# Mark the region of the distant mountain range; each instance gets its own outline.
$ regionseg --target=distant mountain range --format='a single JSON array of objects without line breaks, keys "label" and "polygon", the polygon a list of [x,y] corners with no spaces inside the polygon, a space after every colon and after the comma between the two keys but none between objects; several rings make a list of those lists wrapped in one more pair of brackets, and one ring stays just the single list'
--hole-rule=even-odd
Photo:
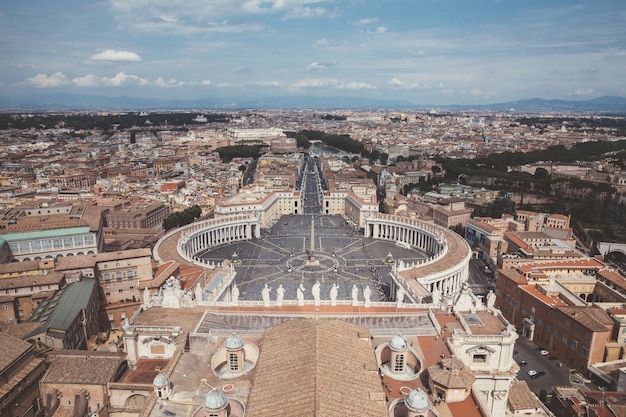
[{"label": "distant mountain range", "polygon": [[95,95],[78,95],[66,93],[18,97],[0,97],[0,111],[21,110],[39,111],[50,110],[214,110],[251,109],[305,109],[421,109],[464,110],[476,110],[510,112],[562,112],[583,113],[626,114],[626,97],[606,96],[594,99],[578,101],[558,100],[547,100],[537,98],[483,105],[418,105],[405,100],[391,100],[338,96],[317,97],[313,96],[276,96],[253,99],[247,98],[209,98],[193,100],[163,100],[128,96],[114,97]]}]

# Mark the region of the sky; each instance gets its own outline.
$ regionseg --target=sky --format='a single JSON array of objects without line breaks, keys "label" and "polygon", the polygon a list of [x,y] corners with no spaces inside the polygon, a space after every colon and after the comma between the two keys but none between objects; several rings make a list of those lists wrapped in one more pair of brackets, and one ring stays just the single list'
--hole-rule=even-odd
[{"label": "sky", "polygon": [[626,0],[214,0],[5,0],[0,5],[0,97],[13,97],[62,93],[186,100],[190,99],[292,96],[343,96],[405,101],[416,104],[486,104],[530,98],[581,100],[607,95],[626,96]]}]

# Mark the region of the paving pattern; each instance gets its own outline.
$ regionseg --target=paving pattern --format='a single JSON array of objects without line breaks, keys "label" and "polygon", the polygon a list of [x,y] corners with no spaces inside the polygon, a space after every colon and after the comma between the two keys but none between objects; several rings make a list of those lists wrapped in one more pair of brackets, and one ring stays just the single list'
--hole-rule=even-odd
[{"label": "paving pattern", "polygon": [[[338,300],[350,300],[353,284],[359,289],[359,299],[363,300],[363,290],[368,285],[372,292],[371,301],[393,301],[392,280],[389,274],[395,261],[401,259],[408,263],[427,258],[423,252],[398,247],[393,243],[365,237],[340,215],[288,215],[280,218],[271,230],[264,230],[261,237],[220,247],[199,256],[209,262],[230,259],[235,265],[237,273],[235,280],[240,292],[240,300],[258,301],[262,299],[262,290],[266,284],[271,288],[270,297],[275,300],[277,286],[282,285],[285,290],[284,300],[295,300],[297,288],[302,284],[305,289],[304,293],[305,299],[312,299],[311,288],[316,281],[320,283],[321,300],[330,300],[329,292],[333,284],[338,284]],[[320,264],[312,265],[306,262],[310,259],[311,216],[314,220],[314,259]]]}]

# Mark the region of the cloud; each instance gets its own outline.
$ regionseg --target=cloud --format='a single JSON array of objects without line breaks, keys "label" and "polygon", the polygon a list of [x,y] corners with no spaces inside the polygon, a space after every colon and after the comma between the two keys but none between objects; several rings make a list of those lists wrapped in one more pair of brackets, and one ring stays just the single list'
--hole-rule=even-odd
[{"label": "cloud", "polygon": [[252,71],[251,68],[248,67],[244,65],[240,65],[238,66],[233,68],[232,71],[235,72],[250,72]]},{"label": "cloud", "polygon": [[327,12],[327,10],[321,7],[316,7],[312,8],[307,6],[308,7],[298,7],[294,9],[289,11],[283,16],[282,20],[312,18],[324,16]]},{"label": "cloud", "polygon": [[283,84],[277,81],[262,81],[260,82],[256,82],[255,85],[265,87],[279,87]]},{"label": "cloud", "polygon": [[104,77],[102,80],[103,84],[107,86],[118,87],[130,85],[135,85],[144,86],[149,84],[149,81],[144,78],[134,75],[127,74],[123,72],[118,72],[114,77],[110,78]]},{"label": "cloud", "polygon": [[382,34],[386,33],[387,29],[386,27],[380,26],[382,27],[377,27],[374,32],[374,33],[378,34]]},{"label": "cloud", "polygon": [[25,79],[25,83],[40,88],[47,88],[56,87],[67,84],[69,83],[67,76],[61,72],[56,72],[50,76],[40,73],[33,77]]},{"label": "cloud", "polygon": [[496,91],[492,90],[483,90],[475,87],[473,88],[469,88],[471,89],[461,91],[462,94],[467,95],[474,97],[485,98],[491,98],[497,96]]},{"label": "cloud", "polygon": [[332,78],[324,79],[317,78],[308,79],[300,80],[292,84],[291,88],[297,89],[304,88],[312,88],[329,87],[333,87],[338,85],[338,81]]},{"label": "cloud", "polygon": [[315,42],[313,46],[315,47],[322,46],[328,46],[329,44],[329,42],[327,38],[322,38],[316,41]]},{"label": "cloud", "polygon": [[337,88],[342,89],[353,90],[372,89],[376,89],[377,87],[373,85],[368,83],[358,82],[351,82],[351,83],[339,85]]},{"label": "cloud", "polygon": [[99,85],[100,83],[100,78],[99,78],[92,74],[89,74],[82,77],[76,77],[72,79],[72,83],[78,87],[94,87]]},{"label": "cloud", "polygon": [[175,79],[171,79],[167,80],[161,77],[159,77],[154,81],[154,85],[158,86],[159,87],[176,87],[184,85],[184,82],[180,82]]},{"label": "cloud", "polygon": [[372,18],[365,18],[357,20],[351,23],[354,25],[366,25],[379,22],[379,19],[376,17]]},{"label": "cloud", "polygon": [[141,62],[141,57],[137,54],[133,52],[127,51],[123,51],[113,50],[109,49],[91,56],[90,60],[93,61],[118,62]]},{"label": "cloud", "polygon": [[202,80],[200,84],[203,86],[210,86],[212,84],[211,80]]},{"label": "cloud", "polygon": [[388,84],[393,87],[399,87],[406,90],[412,89],[416,89],[420,87],[420,85],[416,83],[406,84],[402,81],[396,78],[391,79]]},{"label": "cloud", "polygon": [[588,96],[593,94],[594,93],[594,89],[590,88],[577,88],[573,93],[573,95],[580,96]]},{"label": "cloud", "polygon": [[312,70],[325,70],[332,66],[336,65],[336,63],[334,62],[312,62],[307,68],[307,69]]}]

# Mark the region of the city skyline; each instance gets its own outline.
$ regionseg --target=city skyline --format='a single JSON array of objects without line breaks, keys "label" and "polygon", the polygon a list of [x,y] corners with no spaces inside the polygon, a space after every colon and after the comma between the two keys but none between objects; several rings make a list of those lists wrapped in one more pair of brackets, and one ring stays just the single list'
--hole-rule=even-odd
[{"label": "city skyline", "polygon": [[0,50],[4,57],[0,80],[0,97],[36,96],[62,92],[83,95],[125,96],[172,100],[257,98],[282,96],[323,97],[341,96],[437,105],[493,103],[537,97],[549,99],[582,100],[609,95],[626,97],[626,83],[622,76],[626,61],[626,6],[616,1],[592,1],[513,2],[501,0],[473,2],[453,1],[327,1],[305,0],[245,1],[237,0],[166,2],[162,1],[112,0],[86,4],[64,0],[56,3],[12,2],[0,7]]}]

